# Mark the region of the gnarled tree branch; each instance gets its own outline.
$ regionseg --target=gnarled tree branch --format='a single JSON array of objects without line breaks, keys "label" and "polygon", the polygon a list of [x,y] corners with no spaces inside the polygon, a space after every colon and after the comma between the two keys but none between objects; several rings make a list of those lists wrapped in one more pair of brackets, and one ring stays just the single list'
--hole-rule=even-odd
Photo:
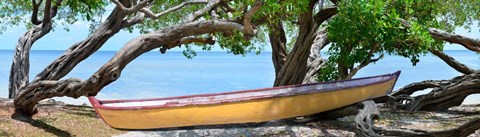
[{"label": "gnarled tree branch", "polygon": [[55,17],[57,15],[59,6],[60,6],[63,0],[56,0],[56,4],[52,7],[51,14],[51,18]]},{"label": "gnarled tree branch", "polygon": [[430,88],[434,88],[442,86],[447,84],[450,82],[447,80],[426,80],[424,81],[419,82],[415,83],[412,83],[401,88],[392,94],[393,96],[406,95],[410,95],[417,91],[418,91]]},{"label": "gnarled tree branch", "polygon": [[256,30],[255,32],[254,27],[251,22],[251,19],[256,12],[260,9],[264,2],[263,0],[256,0],[252,8],[247,12],[245,14],[243,21],[244,28],[243,32],[249,32],[244,34],[247,34],[243,36],[246,38],[244,39],[250,39],[254,34],[255,36]]},{"label": "gnarled tree branch", "polygon": [[117,0],[111,0],[112,2],[113,3],[122,11],[126,14],[129,15],[134,13],[147,6],[149,2],[149,0],[140,0],[140,2],[133,5],[134,6],[128,7],[126,6],[119,1]]},{"label": "gnarled tree branch", "polygon": [[38,3],[34,0],[32,1],[33,7],[33,11],[31,19],[32,23],[37,25],[35,27],[27,31],[23,36],[19,38],[15,49],[15,53],[13,61],[11,67],[9,79],[9,98],[13,98],[17,96],[21,89],[27,85],[29,81],[29,72],[30,62],[29,60],[30,50],[34,43],[39,39],[50,32],[52,29],[52,24],[51,20],[57,13],[52,14],[51,11],[56,11],[59,5],[61,4],[62,0],[58,0],[55,6],[51,7],[52,2],[49,0],[46,1],[44,9],[44,17],[43,21],[39,21],[37,15],[38,17],[38,11],[41,4],[43,0],[40,0]]},{"label": "gnarled tree branch", "polygon": [[103,23],[88,37],[84,40],[73,45],[61,56],[49,65],[42,71],[36,76],[32,83],[45,80],[57,80],[63,77],[67,74],[79,63],[88,57],[100,48],[106,41],[120,30],[129,25],[133,25],[132,23],[130,24],[127,23],[122,19],[127,16],[119,8],[115,8]]},{"label": "gnarled tree branch", "polygon": [[477,72],[477,70],[471,68],[462,63],[459,62],[452,57],[446,54],[441,51],[431,48],[428,50],[433,54],[440,58],[441,59],[451,67],[458,71],[459,72],[465,74],[469,74]]},{"label": "gnarled tree branch", "polygon": [[410,84],[405,87],[401,89],[396,93],[394,93],[394,97],[398,97],[403,98],[417,91],[429,88],[433,88],[431,92],[427,94],[421,95],[415,97],[411,97],[410,101],[402,103],[402,100],[395,100],[406,107],[402,107],[408,111],[430,110],[431,111],[445,110],[451,107],[460,105],[467,96],[476,93],[480,93],[480,72],[470,74],[456,77],[450,80],[432,81],[424,81],[417,83]]},{"label": "gnarled tree branch", "polygon": [[43,1],[44,0],[39,0],[39,2],[35,2],[37,1],[35,0],[30,1],[32,2],[32,8],[33,6],[31,20],[32,24],[37,25],[41,24],[43,22],[38,19],[38,15],[39,7]]},{"label": "gnarled tree branch", "polygon": [[464,36],[456,34],[451,34],[447,32],[433,28],[430,28],[429,31],[430,35],[435,39],[447,41],[447,42],[459,44],[470,50],[478,53],[479,51],[480,53],[480,40],[478,39],[474,39]]},{"label": "gnarled tree branch", "polygon": [[321,56],[321,51],[324,47],[330,43],[328,40],[326,29],[321,29],[318,33],[312,45],[307,63],[307,73],[302,83],[310,83],[317,82],[316,79],[316,75],[321,68],[322,68],[324,63],[325,63],[324,59]]},{"label": "gnarled tree branch", "polygon": [[200,43],[212,45],[215,44],[215,39],[214,41],[212,37],[203,38],[195,37],[189,37],[187,38],[182,38],[180,41],[180,45],[184,44],[195,43]]},{"label": "gnarled tree branch", "polygon": [[43,24],[47,24],[51,23],[52,16],[51,15],[51,10],[52,12],[51,5],[52,4],[51,0],[46,0],[44,11],[44,15]]},{"label": "gnarled tree branch", "polygon": [[156,19],[169,13],[179,10],[188,5],[199,4],[205,4],[208,2],[205,0],[194,0],[190,1],[184,2],[176,6],[170,8],[166,10],[159,13],[154,13],[148,8],[143,8],[139,9],[139,11],[145,13],[145,15],[149,18]]},{"label": "gnarled tree branch", "polygon": [[328,19],[337,14],[338,10],[339,9],[335,6],[333,7],[329,7],[321,10],[317,13],[314,15],[314,19],[317,24],[321,24],[327,20]]},{"label": "gnarled tree branch", "polygon": [[209,1],[207,5],[204,8],[197,11],[196,11],[192,14],[186,19],[183,22],[185,23],[192,22],[196,20],[202,16],[203,15],[207,13],[213,9],[219,6],[220,4],[221,6],[222,1],[218,0],[212,0],[210,1]]}]

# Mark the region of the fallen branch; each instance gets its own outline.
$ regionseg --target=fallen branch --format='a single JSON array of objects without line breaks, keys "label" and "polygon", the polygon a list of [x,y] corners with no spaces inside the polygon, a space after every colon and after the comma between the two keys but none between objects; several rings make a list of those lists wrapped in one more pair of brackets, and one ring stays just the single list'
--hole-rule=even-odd
[{"label": "fallen branch", "polygon": [[396,93],[393,94],[394,97],[410,97],[415,92],[423,90],[429,88],[433,88],[430,93],[413,97],[406,104],[401,102],[402,100],[395,100],[400,104],[405,104],[405,110],[410,111],[428,110],[431,111],[445,110],[451,107],[460,105],[467,96],[476,93],[480,93],[480,73],[476,72],[468,75],[459,76],[454,78],[450,80],[446,80],[432,81],[432,80],[415,83],[408,85],[401,89]]}]

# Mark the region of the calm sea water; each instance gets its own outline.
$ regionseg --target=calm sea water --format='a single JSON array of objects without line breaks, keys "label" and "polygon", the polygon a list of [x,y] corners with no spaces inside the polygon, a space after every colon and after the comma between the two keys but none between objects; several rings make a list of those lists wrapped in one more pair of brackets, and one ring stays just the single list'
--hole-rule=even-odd
[{"label": "calm sea water", "polygon": [[[101,99],[121,99],[144,98],[160,97],[209,93],[270,87],[272,86],[274,78],[274,71],[271,60],[271,53],[265,52],[259,55],[250,54],[245,57],[237,56],[223,52],[199,52],[196,58],[190,59],[185,58],[181,52],[168,52],[164,55],[157,52],[150,52],[139,57],[127,66],[118,80],[106,87],[96,96]],[[400,69],[402,73],[395,88],[397,89],[410,83],[430,79],[436,80],[443,79],[449,79],[460,74],[448,66],[439,59],[428,54],[421,57],[421,61],[414,68],[409,60],[401,57],[391,56],[387,56],[382,60],[366,67],[359,72],[355,77],[361,77],[390,73]],[[102,51],[96,53],[92,56],[81,63],[66,77],[72,77],[85,79],[91,76],[95,72],[116,53],[112,51]],[[31,73],[30,77],[32,78],[62,53],[62,51],[32,51],[31,58]],[[8,97],[8,76],[13,55],[13,51],[0,50],[0,97]],[[467,51],[446,51],[446,53],[455,57],[461,62],[475,68],[480,68],[480,55]],[[88,101],[83,97],[75,100],[68,98],[55,98],[69,103],[80,104]],[[480,103],[480,96],[475,96],[467,98],[466,103]]]}]

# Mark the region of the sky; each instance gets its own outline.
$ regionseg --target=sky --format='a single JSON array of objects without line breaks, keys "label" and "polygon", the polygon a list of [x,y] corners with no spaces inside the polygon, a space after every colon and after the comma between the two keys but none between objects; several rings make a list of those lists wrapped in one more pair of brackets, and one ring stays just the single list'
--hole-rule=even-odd
[{"label": "sky", "polygon": [[[89,32],[89,26],[88,22],[83,21],[79,21],[69,26],[70,30],[68,32],[63,29],[63,26],[57,26],[54,31],[51,32],[36,42],[32,48],[32,50],[65,50],[75,43],[80,41],[84,39],[88,36]],[[23,25],[7,28],[7,30],[0,35],[0,41],[2,42],[0,45],[0,50],[13,50],[18,40],[27,30]],[[135,37],[141,35],[137,32],[130,33],[122,30],[110,39],[105,44],[99,51],[117,51],[127,42]],[[463,28],[457,28],[455,33],[465,35],[474,38],[480,38],[480,33],[478,25],[478,22],[474,22],[472,26],[471,25],[472,30],[470,32]],[[447,43],[445,50],[465,50],[465,48],[459,45]],[[217,45],[211,51],[223,51]],[[269,46],[265,46],[265,51],[271,51],[271,48]],[[178,48],[174,48],[173,51],[181,51],[184,49]]]}]

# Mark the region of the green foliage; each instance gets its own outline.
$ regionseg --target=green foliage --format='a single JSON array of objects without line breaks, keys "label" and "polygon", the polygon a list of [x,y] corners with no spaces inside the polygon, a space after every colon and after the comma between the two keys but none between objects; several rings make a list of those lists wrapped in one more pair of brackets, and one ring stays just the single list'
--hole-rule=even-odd
[{"label": "green foliage", "polygon": [[[103,9],[107,6],[108,2],[107,0],[64,0],[59,7],[57,15],[52,21],[55,25],[59,23],[64,26],[68,30],[67,26],[81,20],[89,21],[93,23],[97,21],[103,14],[105,10]],[[0,33],[13,26],[24,25],[28,28],[34,27],[30,21],[31,19],[33,6],[32,1],[2,1],[0,4]],[[39,20],[43,19],[45,1],[43,1],[42,5],[40,5],[38,13]],[[55,1],[52,1],[52,6],[55,6]]]},{"label": "green foliage", "polygon": [[329,61],[327,61],[324,68],[320,69],[321,70],[317,73],[319,74],[316,80],[317,81],[322,82],[326,82],[336,80],[339,74],[338,74],[339,72],[337,68],[334,66],[336,65],[335,62]]},{"label": "green foliage", "polygon": [[186,44],[188,45],[185,45],[185,50],[182,52],[185,57],[189,59],[191,59],[196,56],[196,52],[192,49],[190,45]]},{"label": "green foliage", "polygon": [[[386,53],[390,55],[398,55],[410,59],[413,65],[419,62],[420,55],[428,52],[428,48],[442,49],[445,42],[436,41],[428,34],[428,27],[437,27],[451,31],[457,26],[464,26],[470,20],[465,17],[478,15],[478,13],[471,13],[467,12],[458,14],[459,9],[465,9],[466,4],[457,4],[455,8],[444,5],[443,1],[405,0],[401,1],[395,0],[343,0],[339,5],[339,13],[328,23],[328,39],[333,42],[327,52],[329,56],[327,66],[321,72],[330,73],[318,77],[322,81],[328,81],[336,79],[338,74],[338,65],[340,64],[351,70],[357,64],[364,62],[373,57],[382,55]],[[477,11],[470,7],[470,11]],[[476,5],[479,5],[477,0]]]},{"label": "green foliage", "polygon": [[60,9],[59,9],[56,20],[58,20],[62,22],[58,22],[63,26],[65,26],[64,29],[68,31],[68,26],[80,20],[86,21],[90,22],[90,31],[92,32],[97,25],[98,25],[102,18],[105,12],[105,7],[108,6],[109,2],[108,0],[64,0]]},{"label": "green foliage", "polygon": [[[263,6],[256,12],[252,18],[253,22],[258,21],[264,22],[257,27],[259,33],[249,40],[245,40],[243,34],[237,31],[212,34],[216,38],[217,42],[215,45],[210,45],[194,43],[187,46],[183,46],[184,50],[184,54],[188,59],[197,56],[193,46],[199,46],[203,50],[207,51],[211,50],[214,46],[218,46],[222,49],[227,50],[227,52],[237,55],[245,55],[250,52],[254,52],[258,54],[263,50],[267,40],[266,33],[266,23],[263,21],[272,22],[280,20],[286,20],[291,21],[296,20],[296,16],[305,9],[309,1],[307,0],[288,0],[280,2],[276,0],[266,0]],[[142,22],[144,23],[126,29],[130,31],[137,29],[142,33],[147,33],[184,22],[184,19],[189,16],[194,12],[204,7],[206,5],[200,4],[198,5],[189,5],[177,11],[168,14],[157,19],[148,19]],[[219,15],[216,19],[242,22],[244,9],[246,7],[248,11],[256,0],[234,0],[227,3],[235,11],[215,10],[215,12]],[[182,1],[174,0],[155,0],[151,9],[155,14],[166,10],[183,2]],[[200,19],[205,20],[209,20],[214,18],[209,14],[204,14]],[[291,23],[287,23],[287,28],[295,28]]]},{"label": "green foliage", "polygon": [[[142,24],[135,25],[134,27],[126,29],[132,32],[134,29],[138,29],[140,33],[148,33],[152,31],[158,30],[165,27],[175,25],[182,23],[184,18],[187,17],[194,12],[204,7],[206,5],[200,4],[192,4],[194,5],[189,5],[179,10],[165,15],[160,17],[157,19],[148,19],[144,20]],[[174,0],[153,0],[153,6],[149,9],[154,13],[159,13],[166,10],[178,5],[182,3],[184,1]]]},{"label": "green foliage", "polygon": [[30,10],[32,6],[30,2],[18,1],[3,1],[1,2],[0,3],[0,34],[8,28],[13,27],[11,26],[16,26],[25,22],[24,18],[29,16],[21,16],[23,15],[27,15],[30,13],[29,8]]}]

